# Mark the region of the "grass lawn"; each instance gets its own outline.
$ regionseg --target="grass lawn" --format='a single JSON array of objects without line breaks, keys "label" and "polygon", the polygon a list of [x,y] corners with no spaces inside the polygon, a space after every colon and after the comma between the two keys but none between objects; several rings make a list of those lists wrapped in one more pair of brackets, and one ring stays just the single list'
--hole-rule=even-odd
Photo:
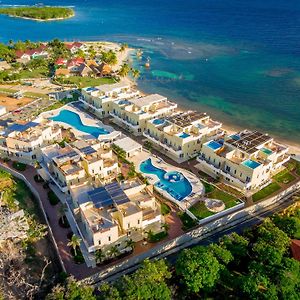
[{"label": "grass lawn", "polygon": [[0,87],[0,92],[9,93],[13,93],[11,94],[18,92],[18,90],[14,89]]},{"label": "grass lawn", "polygon": [[223,201],[225,205],[226,209],[227,209],[236,205],[238,202],[236,197],[223,191],[216,188],[212,191],[212,192],[207,195],[207,197],[213,199],[217,199]]},{"label": "grass lawn", "polygon": [[273,179],[278,182],[281,183],[287,184],[295,180],[295,177],[290,173],[288,169],[285,169],[274,176]]},{"label": "grass lawn", "polygon": [[293,159],[290,159],[286,166],[289,171],[293,171],[298,175],[300,176],[300,162],[297,161]]},{"label": "grass lawn", "polygon": [[163,216],[164,214],[164,216],[170,213],[171,209],[166,203],[162,203],[161,206],[161,212]]},{"label": "grass lawn", "polygon": [[178,212],[178,215],[181,220],[183,224],[182,228],[183,230],[187,230],[196,226],[197,224],[197,222],[184,212]]},{"label": "grass lawn", "polygon": [[201,181],[205,188],[205,193],[207,194],[215,190],[215,186],[212,185],[204,181]]},{"label": "grass lawn", "polygon": [[49,96],[45,94],[40,93],[26,92],[24,94],[25,97],[34,98],[41,98],[47,100],[49,99]]},{"label": "grass lawn", "polygon": [[255,202],[265,198],[269,196],[277,191],[281,188],[278,183],[274,182],[273,182],[261,190],[256,193],[252,195],[252,199],[254,203]]},{"label": "grass lawn", "polygon": [[192,213],[199,219],[203,219],[210,216],[214,214],[213,212],[209,211],[206,207],[204,202],[202,200],[194,205],[189,209],[191,213]]},{"label": "grass lawn", "polygon": [[115,83],[115,80],[112,78],[98,78],[86,77],[74,76],[70,76],[70,77],[63,79],[57,79],[57,81],[63,84],[75,84],[80,88],[82,88],[90,86],[94,86],[106,84],[111,84]]},{"label": "grass lawn", "polygon": [[27,70],[21,70],[18,74],[20,75],[20,79],[34,78],[47,77],[48,77],[49,73],[49,72],[48,68],[42,67],[38,67],[38,68]]}]

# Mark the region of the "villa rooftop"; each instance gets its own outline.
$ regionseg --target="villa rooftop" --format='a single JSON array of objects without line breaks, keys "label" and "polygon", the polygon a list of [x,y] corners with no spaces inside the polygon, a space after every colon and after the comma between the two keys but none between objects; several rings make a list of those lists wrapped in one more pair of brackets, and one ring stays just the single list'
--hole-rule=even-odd
[{"label": "villa rooftop", "polygon": [[96,208],[102,208],[107,207],[114,204],[119,205],[130,201],[126,194],[124,192],[121,188],[117,181],[115,181],[102,187],[96,188],[93,190],[88,192],[88,195],[91,202],[93,202]]},{"label": "villa rooftop", "polygon": [[161,95],[157,94],[152,94],[144,97],[132,99],[130,101],[131,103],[139,107],[141,107],[153,104],[157,102],[163,101],[168,99],[167,98]]},{"label": "villa rooftop", "polygon": [[244,151],[249,154],[252,154],[258,151],[258,147],[272,140],[272,137],[271,137],[266,134],[261,133],[257,131],[245,131],[238,134],[234,135],[236,138],[231,137],[230,139],[225,142],[235,147]]},{"label": "villa rooftop", "polygon": [[207,115],[208,114],[194,111],[188,111],[186,112],[182,112],[169,116],[171,117],[166,118],[167,121],[176,125],[180,127],[185,127],[190,125],[194,122],[205,117],[207,117]]}]

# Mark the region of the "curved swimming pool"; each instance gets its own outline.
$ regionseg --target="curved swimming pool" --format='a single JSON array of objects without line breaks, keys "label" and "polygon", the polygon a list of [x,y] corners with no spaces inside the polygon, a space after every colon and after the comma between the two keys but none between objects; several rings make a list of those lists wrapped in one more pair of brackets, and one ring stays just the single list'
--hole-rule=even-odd
[{"label": "curved swimming pool", "polygon": [[159,181],[155,183],[155,186],[164,190],[168,192],[170,196],[179,201],[183,200],[186,197],[192,192],[192,185],[188,180],[182,173],[175,171],[167,172],[162,169],[156,167],[152,164],[151,157],[140,164],[140,172],[147,174],[153,174],[158,177]]},{"label": "curved swimming pool", "polygon": [[53,117],[49,118],[50,119],[57,122],[61,122],[71,126],[80,131],[91,135],[95,137],[96,139],[100,135],[110,134],[108,133],[110,132],[101,127],[92,126],[84,125],[82,122],[81,118],[78,114],[74,112],[69,110],[64,109],[59,112],[59,114]]}]

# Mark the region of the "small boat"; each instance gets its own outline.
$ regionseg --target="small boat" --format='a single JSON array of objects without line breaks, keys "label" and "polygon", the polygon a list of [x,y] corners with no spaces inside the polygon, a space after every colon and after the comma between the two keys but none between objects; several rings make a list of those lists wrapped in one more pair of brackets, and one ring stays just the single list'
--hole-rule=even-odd
[{"label": "small boat", "polygon": [[148,57],[146,62],[145,65],[146,68],[150,68],[150,57]]},{"label": "small boat", "polygon": [[136,56],[140,58],[142,56],[143,52],[141,49],[138,49],[136,53]]}]

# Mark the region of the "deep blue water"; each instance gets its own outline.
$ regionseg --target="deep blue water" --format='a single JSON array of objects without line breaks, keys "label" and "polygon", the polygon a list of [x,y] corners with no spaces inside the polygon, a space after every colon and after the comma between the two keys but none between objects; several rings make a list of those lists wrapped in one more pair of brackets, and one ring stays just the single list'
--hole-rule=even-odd
[{"label": "deep blue water", "polygon": [[[144,58],[138,62],[134,56],[135,65],[142,70],[142,75],[138,82],[140,88],[147,92],[160,92],[178,101],[181,105],[208,112],[215,118],[222,120],[225,124],[258,129],[291,141],[300,143],[300,1],[296,0],[254,0],[250,1],[232,0],[154,0],[150,1],[138,0],[112,0],[108,1],[90,0],[63,0],[59,1],[44,1],[45,4],[74,5],[77,17],[67,20],[48,23],[43,23],[0,16],[0,41],[6,42],[11,39],[49,40],[56,37],[67,40],[105,40],[123,41],[135,46],[142,47],[144,51]],[[37,1],[20,0],[7,1],[2,4],[33,4]],[[147,57],[151,58],[151,69],[145,70],[143,66]]]},{"label": "deep blue water", "polygon": [[185,177],[180,173],[176,171],[168,172],[168,173],[164,170],[154,166],[152,163],[151,157],[140,164],[140,172],[147,174],[152,174],[156,175],[159,180],[155,185],[160,188],[168,192],[171,196],[177,200],[181,201],[186,197],[192,192],[192,188],[191,184],[186,177]]},{"label": "deep blue water", "polygon": [[104,135],[109,133],[108,131],[103,128],[99,127],[93,126],[84,125],[81,120],[80,116],[76,113],[72,112],[72,111],[64,109],[60,111],[58,115],[50,118],[52,120],[58,122],[62,122],[71,126],[80,131],[91,135],[98,139],[99,135]]}]

